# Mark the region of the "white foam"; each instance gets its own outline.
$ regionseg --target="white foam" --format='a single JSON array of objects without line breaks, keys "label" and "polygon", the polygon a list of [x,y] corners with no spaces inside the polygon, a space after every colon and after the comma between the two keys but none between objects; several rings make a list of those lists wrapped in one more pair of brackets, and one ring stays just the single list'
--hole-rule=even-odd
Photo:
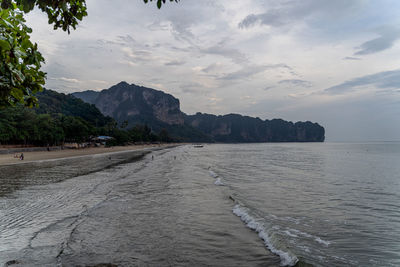
[{"label": "white foam", "polygon": [[294,266],[298,261],[297,257],[289,253],[276,248],[271,242],[269,237],[262,224],[258,222],[251,216],[247,213],[246,209],[242,207],[238,204],[234,206],[233,211],[234,214],[241,218],[242,221],[251,229],[258,233],[259,237],[263,240],[266,247],[273,253],[279,256],[281,260],[280,266]]},{"label": "white foam", "polygon": [[289,230],[305,237],[309,238],[313,238],[314,236],[309,234],[296,229],[291,229]]},{"label": "white foam", "polygon": [[313,235],[300,231],[296,229],[290,229],[291,232],[294,232],[305,237],[313,239],[317,242],[326,246],[329,246],[331,242],[329,241],[324,240],[317,236]]},{"label": "white foam", "polygon": [[300,220],[295,218],[290,217],[286,216],[288,217],[284,217],[283,220],[295,223],[295,224],[299,224],[300,222]]},{"label": "white foam", "polygon": [[217,178],[215,182],[214,183],[215,185],[222,186],[224,185],[222,181],[221,182],[221,178]]},{"label": "white foam", "polygon": [[328,245],[332,242],[323,240],[319,237],[316,237],[314,240],[321,244],[325,245],[326,246],[330,246]]},{"label": "white foam", "polygon": [[218,173],[217,175],[214,171],[210,170],[209,169],[209,173],[211,177],[216,178],[218,177]]},{"label": "white foam", "polygon": [[296,246],[300,248],[307,253],[311,253],[311,252],[310,248],[306,246],[302,246],[298,245],[299,246]]},{"label": "white foam", "polygon": [[284,233],[289,236],[292,237],[298,237],[298,236],[292,233],[288,230],[285,230]]}]

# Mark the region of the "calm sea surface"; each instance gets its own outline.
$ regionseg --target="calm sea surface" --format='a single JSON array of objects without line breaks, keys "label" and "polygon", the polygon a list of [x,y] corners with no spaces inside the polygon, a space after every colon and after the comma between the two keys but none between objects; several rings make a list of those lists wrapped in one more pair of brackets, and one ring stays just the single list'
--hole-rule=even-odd
[{"label": "calm sea surface", "polygon": [[0,265],[31,266],[91,266],[103,263],[110,263],[120,266],[291,266],[298,262],[320,266],[400,266],[400,143],[345,144],[336,143],[209,145],[199,149],[189,145],[152,152],[140,160],[132,161],[132,157],[123,164],[116,165],[108,163],[117,156],[99,158],[89,157],[76,159],[0,167]]}]

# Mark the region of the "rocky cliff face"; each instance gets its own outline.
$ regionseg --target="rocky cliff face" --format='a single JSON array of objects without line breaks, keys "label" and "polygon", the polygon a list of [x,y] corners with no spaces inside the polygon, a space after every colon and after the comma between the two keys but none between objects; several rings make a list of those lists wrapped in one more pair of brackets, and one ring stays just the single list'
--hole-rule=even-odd
[{"label": "rocky cliff face", "polygon": [[222,116],[218,116],[207,114],[198,113],[194,115],[185,116],[185,123],[207,134],[213,139],[218,142],[304,142],[323,142],[325,131],[323,127],[316,123],[306,122],[298,122],[294,123],[278,119],[264,121],[260,119],[236,114],[230,114]]},{"label": "rocky cliff face", "polygon": [[129,85],[125,81],[100,92],[90,91],[75,93],[73,95],[85,101],[94,103],[99,110],[104,114],[113,118],[119,122],[128,121],[130,127],[136,124],[145,124],[151,127],[154,131],[158,132],[162,129],[167,129],[177,140],[188,141],[211,142],[213,141],[220,142],[323,142],[325,131],[323,127],[316,123],[308,122],[299,122],[293,123],[279,119],[267,120],[234,114],[230,114],[222,116],[198,113],[194,115],[186,115],[180,109],[180,105],[179,100],[172,96],[161,91],[139,86],[133,84]]},{"label": "rocky cliff face", "polygon": [[91,100],[104,115],[110,116],[119,121],[123,121],[125,120],[135,122],[143,118],[147,118],[144,120],[158,120],[169,125],[184,125],[184,115],[180,110],[180,105],[179,100],[172,96],[161,91],[126,83],[127,82],[122,82],[98,93],[96,97],[93,100],[93,91],[90,91],[75,93],[73,95],[86,101]]}]

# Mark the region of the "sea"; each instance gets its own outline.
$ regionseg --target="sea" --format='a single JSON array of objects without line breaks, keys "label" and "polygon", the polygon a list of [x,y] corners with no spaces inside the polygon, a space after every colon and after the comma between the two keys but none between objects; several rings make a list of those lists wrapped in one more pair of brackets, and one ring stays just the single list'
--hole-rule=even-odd
[{"label": "sea", "polygon": [[19,164],[0,167],[0,266],[296,266],[400,266],[400,142],[377,142],[373,143],[275,143],[253,144],[205,144],[201,146],[185,145],[159,150],[149,150],[142,154],[130,152]]}]

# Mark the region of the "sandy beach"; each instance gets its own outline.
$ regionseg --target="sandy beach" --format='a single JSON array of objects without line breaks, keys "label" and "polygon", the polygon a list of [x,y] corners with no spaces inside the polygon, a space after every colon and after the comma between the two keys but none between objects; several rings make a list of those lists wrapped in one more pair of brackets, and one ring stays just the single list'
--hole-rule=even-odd
[{"label": "sandy beach", "polygon": [[[16,154],[0,154],[0,165],[5,165],[19,163],[36,161],[41,160],[56,159],[80,156],[99,154],[123,151],[138,150],[155,147],[167,147],[172,145],[170,144],[155,144],[151,145],[136,145],[126,146],[104,147],[98,147],[75,149],[70,149],[47,151],[24,152],[24,160],[22,161],[18,158],[13,157]],[[19,155],[21,153],[16,153]]]}]

